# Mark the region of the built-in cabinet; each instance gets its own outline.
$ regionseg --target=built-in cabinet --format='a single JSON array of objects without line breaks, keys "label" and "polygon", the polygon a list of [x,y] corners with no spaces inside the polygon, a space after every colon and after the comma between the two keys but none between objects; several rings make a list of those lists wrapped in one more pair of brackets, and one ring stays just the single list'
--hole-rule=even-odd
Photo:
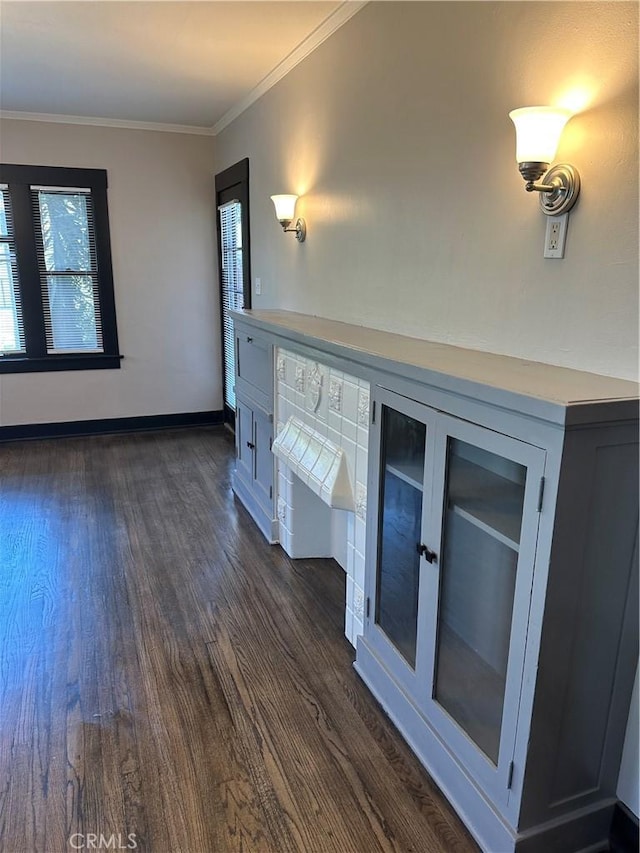
[{"label": "built-in cabinet", "polygon": [[445,395],[431,386],[384,377],[372,387],[373,420],[370,430],[367,532],[367,615],[357,649],[356,668],[467,823],[484,850],[554,853],[595,849],[607,839],[615,793],[624,722],[620,710],[627,702],[637,654],[638,512],[638,442],[637,403],[625,408],[619,400],[565,412],[566,424],[552,426],[519,411],[516,396],[510,410],[464,396]]},{"label": "built-in cabinet", "polygon": [[273,438],[273,346],[265,336],[236,323],[234,329],[236,364],[235,388],[236,404],[235,438],[237,459],[233,479],[233,489],[251,513],[259,527],[270,542],[277,541],[274,505],[274,460],[271,450]]},{"label": "built-in cabinet", "polygon": [[364,634],[372,650],[473,777],[496,798],[506,800],[514,747],[538,529],[540,496],[544,481],[545,451],[427,407],[380,388],[376,394],[377,417],[370,434],[370,457],[374,462],[370,494],[368,582],[369,616]]},{"label": "built-in cabinet", "polygon": [[[363,635],[358,638],[355,668],[487,853],[572,853],[603,848],[608,836],[638,651],[638,392],[634,383],[499,356],[462,350],[288,312],[238,312],[238,334],[319,357],[369,381],[371,390],[366,513],[366,600]],[[248,341],[239,339],[240,429],[255,432],[255,408],[242,413],[243,399],[258,402],[256,394],[242,397],[261,366],[247,367]],[[244,487],[256,462],[239,454],[237,481]],[[264,388],[272,394],[272,372]]]}]

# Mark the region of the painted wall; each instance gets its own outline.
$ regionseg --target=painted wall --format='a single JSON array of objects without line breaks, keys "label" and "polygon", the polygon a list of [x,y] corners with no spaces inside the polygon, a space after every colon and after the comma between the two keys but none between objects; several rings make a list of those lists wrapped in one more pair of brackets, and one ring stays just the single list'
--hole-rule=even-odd
[{"label": "painted wall", "polygon": [[216,410],[222,408],[218,287],[216,267],[213,138],[202,136],[22,121],[1,120],[0,143],[2,162],[108,169],[108,197],[116,305],[120,350],[125,357],[120,370],[109,370],[0,375],[0,425],[53,422]]},{"label": "painted wall", "polygon": [[[281,307],[469,347],[634,379],[638,372],[638,67],[637,5],[632,3],[528,2],[500,3],[372,2],[216,137],[216,169],[221,169],[247,155],[250,159],[252,272],[262,280],[263,294],[254,298],[255,307]],[[526,194],[515,163],[515,135],[507,112],[517,106],[566,101],[585,107],[567,126],[557,158],[577,165],[582,177],[582,195],[570,216],[565,260],[543,259],[545,220],[536,198]],[[278,192],[298,192],[298,213],[307,219],[308,241],[301,245],[280,233],[268,195]]]},{"label": "painted wall", "polygon": [[[368,5],[216,138],[216,171],[249,156],[253,276],[261,277],[262,295],[254,295],[254,306],[285,308],[411,335],[626,378],[638,377],[638,7],[631,3],[531,2],[372,3]],[[515,163],[515,136],[507,113],[514,107],[550,103],[582,108],[565,130],[556,162],[571,161],[582,173],[582,195],[570,216],[565,260],[543,260],[545,220],[536,199],[527,195]],[[637,695],[632,708],[618,794],[638,814]],[[281,233],[268,195],[279,192],[299,193],[298,214],[307,218],[308,236],[304,245]]]}]

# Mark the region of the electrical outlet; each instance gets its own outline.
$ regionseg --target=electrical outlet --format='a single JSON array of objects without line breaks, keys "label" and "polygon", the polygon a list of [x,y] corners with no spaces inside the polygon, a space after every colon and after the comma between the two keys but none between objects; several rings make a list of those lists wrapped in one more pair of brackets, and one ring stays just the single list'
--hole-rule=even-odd
[{"label": "electrical outlet", "polygon": [[561,259],[564,257],[564,250],[566,238],[568,216],[568,212],[560,216],[553,216],[547,217],[544,251],[544,258]]},{"label": "electrical outlet", "polygon": [[257,277],[255,279],[255,294],[257,295],[261,295],[262,290],[261,283],[261,278]]}]

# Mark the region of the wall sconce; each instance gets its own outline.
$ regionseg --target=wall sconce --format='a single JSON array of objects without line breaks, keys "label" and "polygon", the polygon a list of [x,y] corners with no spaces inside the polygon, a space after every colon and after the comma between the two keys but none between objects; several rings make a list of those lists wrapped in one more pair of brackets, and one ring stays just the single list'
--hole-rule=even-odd
[{"label": "wall sconce", "polygon": [[295,211],[295,207],[298,196],[291,194],[279,194],[270,196],[274,204],[277,218],[285,232],[295,232],[296,238],[299,242],[304,242],[306,235],[306,224],[303,218],[297,218],[294,227],[289,227],[294,217]]},{"label": "wall sconce", "polygon": [[[580,191],[580,177],[576,168],[568,164],[560,164],[549,168],[555,156],[564,126],[572,116],[571,111],[560,108],[538,106],[515,109],[508,114],[516,127],[516,158],[528,192],[540,192],[540,204],[544,213],[551,216],[559,216],[572,208],[576,201]],[[544,175],[544,183],[535,183]]]}]

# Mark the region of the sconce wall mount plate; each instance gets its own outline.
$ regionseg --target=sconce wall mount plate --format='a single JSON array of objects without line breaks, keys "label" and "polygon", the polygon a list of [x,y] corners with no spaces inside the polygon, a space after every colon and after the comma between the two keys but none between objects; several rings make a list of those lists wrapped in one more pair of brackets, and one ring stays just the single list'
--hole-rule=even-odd
[{"label": "sconce wall mount plate", "polygon": [[302,218],[297,218],[295,224],[293,228],[283,226],[283,230],[286,232],[295,232],[296,238],[299,242],[304,242],[306,238],[306,221]]},{"label": "sconce wall mount plate", "polygon": [[569,211],[575,203],[580,191],[580,177],[577,169],[570,164],[560,164],[554,166],[546,172],[544,180],[545,185],[554,187],[551,191],[545,191],[540,193],[540,204],[544,213],[551,216],[559,216]]}]

